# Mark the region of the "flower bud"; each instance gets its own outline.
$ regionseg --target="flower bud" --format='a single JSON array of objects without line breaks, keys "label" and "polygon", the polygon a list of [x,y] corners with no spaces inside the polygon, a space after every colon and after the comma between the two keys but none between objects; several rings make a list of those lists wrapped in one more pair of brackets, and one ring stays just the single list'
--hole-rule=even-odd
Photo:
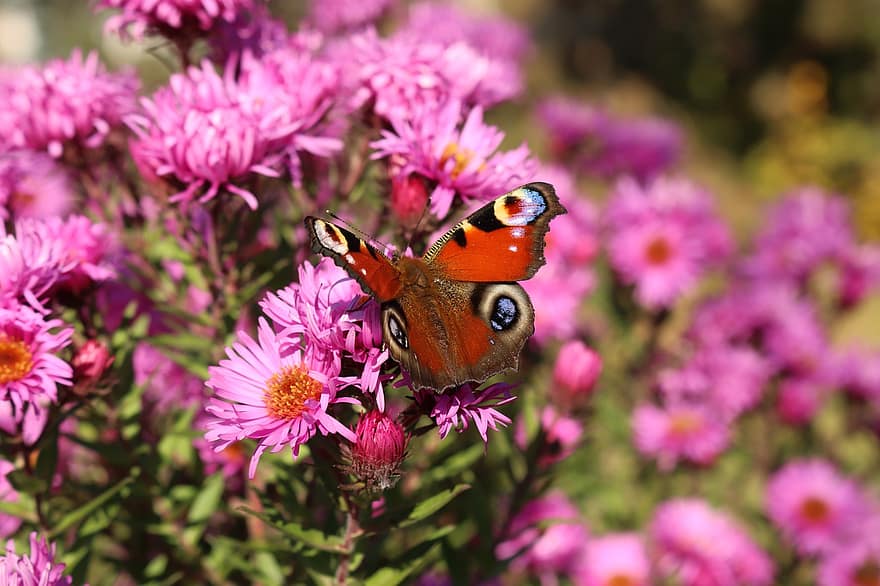
[{"label": "flower bud", "polygon": [[417,175],[401,175],[392,177],[391,200],[391,209],[394,215],[400,223],[407,227],[413,227],[420,219],[427,205],[428,199],[427,188],[423,179]]},{"label": "flower bud", "polygon": [[89,340],[78,349],[71,362],[74,373],[74,389],[77,394],[85,394],[93,387],[112,364],[114,360],[106,346],[98,340]]},{"label": "flower bud", "polygon": [[554,368],[553,379],[555,387],[554,394],[562,405],[572,407],[581,405],[592,392],[601,373],[602,367],[601,357],[594,351],[579,340],[572,340],[563,345],[558,354]]},{"label": "flower bud", "polygon": [[406,455],[406,449],[409,438],[400,424],[381,411],[370,411],[361,416],[355,428],[356,444],[350,448],[350,464],[347,470],[370,491],[382,491],[393,487],[399,478],[399,467]]}]

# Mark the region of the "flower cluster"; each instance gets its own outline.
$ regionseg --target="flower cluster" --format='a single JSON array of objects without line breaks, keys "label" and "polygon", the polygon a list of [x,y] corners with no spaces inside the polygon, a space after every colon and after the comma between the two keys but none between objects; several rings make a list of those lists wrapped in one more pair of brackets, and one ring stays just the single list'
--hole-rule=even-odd
[{"label": "flower cluster", "polygon": [[197,31],[204,33],[221,23],[234,21],[238,15],[255,9],[257,4],[252,0],[100,0],[95,7],[100,10],[115,9],[119,11],[107,20],[106,29],[120,34],[124,37],[139,39],[146,34],[160,34],[173,38],[190,35]]},{"label": "flower cluster", "polygon": [[14,544],[10,541],[6,546],[5,555],[0,556],[0,582],[13,586],[36,584],[47,586],[70,586],[73,582],[72,577],[63,575],[66,565],[55,560],[55,545],[51,544],[43,537],[39,537],[37,533],[31,533],[29,538],[30,550],[27,555],[16,553]]}]

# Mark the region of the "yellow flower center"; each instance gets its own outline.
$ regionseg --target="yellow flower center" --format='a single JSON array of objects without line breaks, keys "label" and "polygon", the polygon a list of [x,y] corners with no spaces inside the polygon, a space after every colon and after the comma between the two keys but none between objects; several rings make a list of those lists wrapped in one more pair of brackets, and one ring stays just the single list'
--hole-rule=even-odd
[{"label": "yellow flower center", "polygon": [[23,341],[9,338],[3,333],[0,337],[0,384],[6,383],[19,380],[28,374],[31,370],[33,366],[32,355],[28,347]]},{"label": "yellow flower center", "polygon": [[610,577],[606,583],[606,586],[635,586],[636,582],[630,575],[624,574],[615,574]]},{"label": "yellow flower center", "polygon": [[308,371],[303,365],[285,367],[279,372],[275,374],[267,381],[265,395],[265,404],[269,414],[279,419],[292,419],[300,416],[305,409],[305,405],[308,400],[319,400],[323,384],[309,376]]},{"label": "yellow flower center", "polygon": [[672,249],[667,240],[661,237],[651,239],[645,250],[645,256],[648,262],[653,265],[662,265],[667,263],[672,256]]},{"label": "yellow flower center", "polygon": [[828,504],[820,498],[814,497],[809,497],[801,505],[800,511],[804,518],[813,523],[821,523],[827,520],[830,512]]},{"label": "yellow flower center", "polygon": [[857,569],[853,577],[853,584],[856,586],[880,586],[880,564],[874,561],[868,561]]},{"label": "yellow flower center", "polygon": [[687,436],[695,432],[701,428],[702,422],[701,418],[689,412],[678,413],[672,416],[670,422],[670,432],[676,436]]},{"label": "yellow flower center", "polygon": [[440,159],[440,165],[445,166],[446,162],[452,159],[456,162],[451,172],[451,177],[456,180],[473,158],[475,153],[469,149],[464,149],[460,147],[455,143],[450,143],[446,145]]}]

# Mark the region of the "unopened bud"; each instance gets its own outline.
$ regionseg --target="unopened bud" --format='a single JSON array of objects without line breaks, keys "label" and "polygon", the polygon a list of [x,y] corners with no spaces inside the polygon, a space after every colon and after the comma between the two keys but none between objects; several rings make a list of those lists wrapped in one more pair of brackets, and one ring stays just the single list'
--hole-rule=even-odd
[{"label": "unopened bud", "polygon": [[113,362],[114,358],[104,344],[96,340],[88,340],[76,353],[72,360],[74,384],[74,389],[77,394],[86,394],[97,383]]},{"label": "unopened bud", "polygon": [[399,478],[399,468],[406,455],[406,450],[409,438],[400,424],[381,411],[370,411],[361,416],[355,429],[357,441],[350,449],[350,459],[349,472],[370,491],[382,491],[393,487]]},{"label": "unopened bud", "polygon": [[391,209],[398,221],[406,227],[412,227],[420,220],[428,201],[428,193],[424,180],[418,175],[412,174],[410,175],[398,175],[392,178],[391,199]]},{"label": "unopened bud", "polygon": [[558,354],[554,368],[553,378],[555,387],[554,393],[563,405],[569,407],[580,406],[591,394],[601,373],[602,367],[602,359],[596,352],[579,340],[572,340],[563,345]]}]

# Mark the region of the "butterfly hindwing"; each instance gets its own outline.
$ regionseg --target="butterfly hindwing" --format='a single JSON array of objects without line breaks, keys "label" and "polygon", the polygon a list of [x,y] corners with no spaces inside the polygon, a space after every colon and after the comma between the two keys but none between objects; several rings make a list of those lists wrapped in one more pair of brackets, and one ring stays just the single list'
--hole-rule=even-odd
[{"label": "butterfly hindwing", "polygon": [[319,218],[307,217],[305,222],[310,235],[313,251],[329,256],[381,302],[390,300],[398,296],[402,288],[399,271],[390,260],[361,238],[350,231]]},{"label": "butterfly hindwing", "polygon": [[548,231],[550,219],[566,212],[551,185],[546,183],[531,183],[503,195],[481,208],[443,235],[427,252],[423,258],[450,279],[474,282],[503,282],[529,279],[544,263],[544,237]]}]

